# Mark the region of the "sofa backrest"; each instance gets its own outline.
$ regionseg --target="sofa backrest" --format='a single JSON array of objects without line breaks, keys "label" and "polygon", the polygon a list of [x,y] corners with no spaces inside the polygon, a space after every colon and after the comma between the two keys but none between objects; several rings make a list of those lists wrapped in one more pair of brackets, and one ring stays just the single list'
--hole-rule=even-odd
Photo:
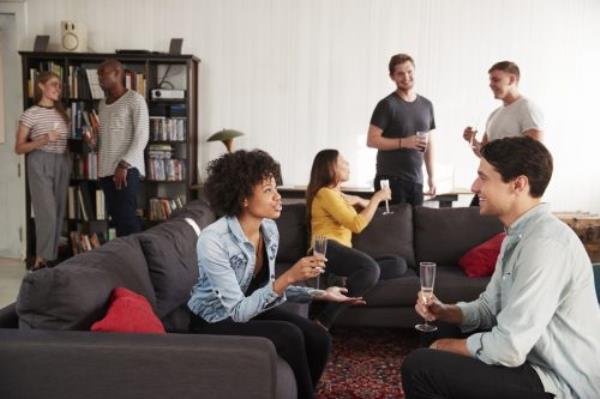
[{"label": "sofa backrest", "polygon": [[302,203],[296,203],[294,204],[285,204],[279,218],[275,220],[279,231],[280,238],[277,256],[277,262],[294,263],[306,255],[308,247],[308,233],[306,221],[306,206]]},{"label": "sofa backrest", "polygon": [[406,260],[409,267],[414,267],[415,263],[414,245],[413,238],[413,214],[412,207],[407,204],[398,204],[389,207],[393,213],[384,215],[381,208],[377,210],[370,224],[359,234],[353,236],[353,246],[357,249],[362,251],[376,258],[383,255],[397,255],[402,256]]},{"label": "sofa backrest", "polygon": [[116,287],[125,287],[146,297],[153,307],[156,308],[156,297],[149,275],[144,255],[137,237],[130,236],[114,240],[93,251],[87,252],[73,257],[53,268],[47,268],[26,275],[21,286],[17,299],[16,308],[21,326],[38,329],[63,330],[88,330],[94,322],[102,318],[106,312],[112,290]]},{"label": "sofa backrest", "polygon": [[503,231],[503,227],[499,220],[495,217],[479,215],[479,207],[449,208],[439,208],[415,207],[414,214],[415,254],[417,261],[432,261],[442,265],[457,265],[461,256],[471,248],[489,239],[498,233]]}]

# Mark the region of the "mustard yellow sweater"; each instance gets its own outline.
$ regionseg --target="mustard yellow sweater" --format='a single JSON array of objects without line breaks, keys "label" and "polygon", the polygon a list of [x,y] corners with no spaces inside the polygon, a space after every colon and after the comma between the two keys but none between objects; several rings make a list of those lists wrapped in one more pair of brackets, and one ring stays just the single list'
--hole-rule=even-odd
[{"label": "mustard yellow sweater", "polygon": [[369,224],[365,218],[358,214],[356,210],[346,202],[340,193],[332,189],[323,187],[319,190],[313,200],[311,210],[311,248],[314,241],[314,237],[320,235],[335,240],[340,243],[352,248],[352,233],[359,233]]}]

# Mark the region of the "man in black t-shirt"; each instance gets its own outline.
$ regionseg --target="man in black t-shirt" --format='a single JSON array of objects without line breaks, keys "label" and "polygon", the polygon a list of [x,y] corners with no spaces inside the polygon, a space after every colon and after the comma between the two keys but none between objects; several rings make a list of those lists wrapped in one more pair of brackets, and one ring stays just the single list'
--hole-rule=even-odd
[{"label": "man in black t-shirt", "polygon": [[397,89],[378,103],[373,113],[369,128],[367,142],[368,147],[378,149],[376,172],[374,184],[376,191],[380,189],[380,181],[388,178],[392,194],[392,203],[409,203],[414,206],[423,204],[423,180],[422,166],[424,160],[428,176],[428,194],[435,195],[436,188],[434,180],[433,159],[433,131],[435,123],[432,103],[424,97],[417,94],[414,88],[414,61],[408,54],[397,54],[392,57],[389,64],[390,78],[396,83]]}]

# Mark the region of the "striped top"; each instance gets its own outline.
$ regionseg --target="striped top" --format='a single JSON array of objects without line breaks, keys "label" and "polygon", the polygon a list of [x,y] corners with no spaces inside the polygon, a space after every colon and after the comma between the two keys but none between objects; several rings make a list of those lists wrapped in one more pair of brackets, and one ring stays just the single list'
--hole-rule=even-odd
[{"label": "striped top", "polygon": [[58,133],[58,137],[56,141],[47,144],[38,149],[46,152],[62,154],[67,151],[68,128],[65,121],[58,111],[54,108],[50,108],[34,105],[26,110],[19,119],[20,123],[29,128],[28,139],[32,140],[37,137],[48,133],[54,130]]},{"label": "striped top", "polygon": [[120,160],[126,161],[133,168],[137,168],[141,176],[145,176],[144,151],[149,139],[149,120],[148,109],[145,99],[134,90],[128,90],[118,100],[110,104],[106,104],[106,99],[101,101],[99,107],[99,116],[100,126],[98,139],[99,143],[99,177],[113,176]]}]

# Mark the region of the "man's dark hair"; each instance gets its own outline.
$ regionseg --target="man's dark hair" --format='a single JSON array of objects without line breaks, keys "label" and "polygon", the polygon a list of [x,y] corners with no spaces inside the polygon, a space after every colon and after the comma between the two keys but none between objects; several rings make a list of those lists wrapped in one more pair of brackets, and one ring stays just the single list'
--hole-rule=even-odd
[{"label": "man's dark hair", "polygon": [[497,70],[512,74],[516,76],[517,83],[520,79],[520,71],[518,66],[516,63],[509,61],[502,61],[494,64],[488,71],[489,74],[493,71]]},{"label": "man's dark hair", "polygon": [[410,61],[414,68],[415,64],[413,59],[410,55],[401,53],[395,55],[390,58],[388,69],[389,67],[389,75],[393,75],[396,65],[400,65],[403,64],[408,61],[409,63]]},{"label": "man's dark hair", "polygon": [[211,206],[217,214],[231,216],[239,216],[242,211],[242,204],[245,199],[252,196],[254,187],[267,179],[273,178],[277,181],[281,181],[280,166],[269,154],[261,150],[255,150],[249,151],[239,150],[235,152],[226,154],[210,162],[207,168],[208,177],[204,185],[204,191]]},{"label": "man's dark hair", "polygon": [[510,137],[492,141],[482,147],[481,152],[482,157],[496,169],[501,174],[503,182],[508,182],[518,177],[523,175],[528,178],[530,187],[530,195],[535,198],[540,198],[544,193],[550,181],[553,170],[553,160],[552,156],[545,146],[540,142],[528,137]]}]

